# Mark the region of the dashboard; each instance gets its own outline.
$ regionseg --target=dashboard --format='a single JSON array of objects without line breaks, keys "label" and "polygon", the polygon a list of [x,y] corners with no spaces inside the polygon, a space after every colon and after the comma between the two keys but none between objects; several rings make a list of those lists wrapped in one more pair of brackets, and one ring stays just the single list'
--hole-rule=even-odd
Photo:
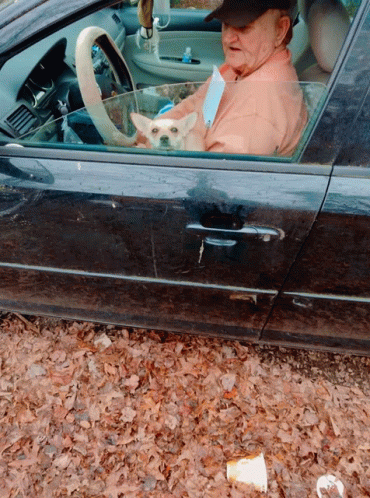
[{"label": "dashboard", "polygon": [[[75,51],[76,43],[79,33],[87,26],[98,26],[106,30],[113,39],[120,50],[124,47],[126,33],[119,9],[106,8],[70,25],[56,32],[26,49],[6,62],[0,71],[0,136],[17,138],[41,126],[50,119],[54,119],[64,114],[63,106],[68,106],[68,112],[83,106],[79,94],[75,64]],[[92,55],[95,67],[102,77],[107,68],[103,61],[100,49],[94,47]]]}]

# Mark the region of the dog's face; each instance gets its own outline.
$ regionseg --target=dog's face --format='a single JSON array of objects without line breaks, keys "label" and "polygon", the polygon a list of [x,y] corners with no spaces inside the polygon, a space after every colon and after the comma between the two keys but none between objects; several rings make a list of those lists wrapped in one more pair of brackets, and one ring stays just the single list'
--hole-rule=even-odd
[{"label": "dog's face", "polygon": [[177,120],[162,118],[151,120],[146,117],[136,113],[131,113],[131,118],[135,126],[149,141],[152,148],[166,150],[185,150],[185,137],[195,125],[197,118],[197,113],[194,112],[181,119]]}]

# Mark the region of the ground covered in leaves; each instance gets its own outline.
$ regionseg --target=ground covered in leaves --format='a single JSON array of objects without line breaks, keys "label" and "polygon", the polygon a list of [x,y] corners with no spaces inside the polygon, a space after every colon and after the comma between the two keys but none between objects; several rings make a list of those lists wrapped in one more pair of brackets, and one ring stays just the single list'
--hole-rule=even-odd
[{"label": "ground covered in leaves", "polygon": [[348,497],[370,497],[370,390],[369,377],[370,359],[322,353],[284,350],[277,348],[259,348],[228,341],[106,326],[26,317],[14,314],[0,317],[0,498],[100,497],[104,498],[159,497],[163,498],[228,497],[237,498],[254,496],[255,492],[239,484],[230,484],[226,478],[226,462],[263,451],[268,471],[268,497],[315,497],[316,478],[329,472],[340,478],[345,485]]}]

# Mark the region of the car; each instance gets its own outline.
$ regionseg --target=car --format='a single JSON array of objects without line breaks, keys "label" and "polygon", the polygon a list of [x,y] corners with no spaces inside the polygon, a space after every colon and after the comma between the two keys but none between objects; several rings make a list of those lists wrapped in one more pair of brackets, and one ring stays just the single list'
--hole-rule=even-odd
[{"label": "car", "polygon": [[[213,336],[248,342],[368,354],[370,349],[370,0],[299,0],[294,13],[293,39],[290,45],[310,119],[292,156],[258,156],[177,150],[156,150],[133,146],[134,128],[129,118],[136,109],[153,117],[194,91],[223,62],[219,21],[203,22],[213,3],[201,2],[206,8],[186,8],[182,0],[166,12],[155,13],[159,42],[141,37],[137,4],[112,0],[6,0],[0,3],[0,302],[1,310]],[[81,54],[94,74],[85,91],[79,78]],[[90,92],[97,100],[87,105]],[[320,15],[311,14],[317,6]]]}]

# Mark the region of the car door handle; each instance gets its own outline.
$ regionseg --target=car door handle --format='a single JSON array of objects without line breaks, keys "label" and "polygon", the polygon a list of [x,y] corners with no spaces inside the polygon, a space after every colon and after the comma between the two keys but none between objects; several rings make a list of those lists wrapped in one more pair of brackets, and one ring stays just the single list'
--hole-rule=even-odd
[{"label": "car door handle", "polygon": [[284,238],[285,234],[283,230],[276,228],[262,226],[248,225],[243,225],[240,229],[228,228],[205,227],[199,223],[191,223],[186,226],[186,230],[196,235],[202,236],[206,242],[212,245],[229,246],[229,247],[234,245],[239,241],[243,240],[258,239],[264,242],[269,242],[273,240],[281,240]]}]

